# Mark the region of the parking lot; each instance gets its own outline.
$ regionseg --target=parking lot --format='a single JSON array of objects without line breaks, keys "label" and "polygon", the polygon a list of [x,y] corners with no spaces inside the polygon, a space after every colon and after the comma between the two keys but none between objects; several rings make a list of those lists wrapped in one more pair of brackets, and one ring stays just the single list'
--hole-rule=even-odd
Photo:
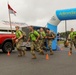
[{"label": "parking lot", "polygon": [[[36,51],[37,59],[31,59],[32,55],[31,55],[30,51],[28,51],[26,52],[26,56],[20,57],[17,56],[17,52],[16,50],[11,53],[9,57],[8,55],[1,52],[0,53],[0,75],[75,75],[76,71],[76,51],[73,51],[73,54],[70,56],[68,56],[68,52],[69,48],[64,48],[63,50],[55,51],[54,50],[54,55],[49,55],[49,59],[47,61],[46,58],[46,53],[45,51],[45,55],[39,55],[38,51],[37,53]],[[48,52],[47,52],[48,54],[50,53]]]}]

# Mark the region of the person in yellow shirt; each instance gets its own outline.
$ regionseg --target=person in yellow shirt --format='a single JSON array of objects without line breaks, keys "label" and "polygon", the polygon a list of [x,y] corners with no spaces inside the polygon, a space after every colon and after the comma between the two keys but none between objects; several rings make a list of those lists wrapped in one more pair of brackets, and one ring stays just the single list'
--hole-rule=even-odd
[{"label": "person in yellow shirt", "polygon": [[16,47],[18,51],[18,56],[21,57],[23,55],[25,55],[25,50],[23,50],[21,46],[23,43],[23,38],[22,40],[23,37],[22,32],[18,29],[21,27],[17,26],[15,27],[16,29],[16,34],[15,32],[16,37],[12,39],[15,39]]},{"label": "person in yellow shirt", "polygon": [[30,40],[31,42],[31,52],[33,56],[32,59],[36,59],[37,58],[35,53],[34,49],[40,52],[40,54],[44,55],[44,54],[43,50],[40,49],[39,42],[39,37],[40,37],[39,33],[35,30],[34,30],[32,26],[30,26],[29,29],[30,30],[29,37],[27,41],[27,44]]},{"label": "person in yellow shirt", "polygon": [[70,38],[70,52],[72,55],[72,49],[74,44],[75,50],[76,48],[76,30],[75,32],[73,28],[71,28],[71,31],[68,37],[69,40]]}]

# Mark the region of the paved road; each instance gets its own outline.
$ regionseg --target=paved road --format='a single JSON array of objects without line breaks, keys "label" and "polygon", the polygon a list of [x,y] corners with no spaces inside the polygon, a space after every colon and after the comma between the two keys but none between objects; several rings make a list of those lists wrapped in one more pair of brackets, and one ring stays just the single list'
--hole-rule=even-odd
[{"label": "paved road", "polygon": [[[61,51],[54,51],[54,55],[49,55],[49,59],[50,60],[46,60],[45,58],[46,54],[44,55],[39,55],[38,52],[36,52],[37,58],[36,60],[31,59],[31,55],[30,51],[27,51],[26,56],[22,57],[17,57],[17,51],[13,51],[10,56],[6,56],[8,55],[1,52],[0,53],[0,75],[75,75],[76,71],[76,53],[74,50],[73,55],[69,56],[68,55],[68,51],[67,47],[65,51],[65,49]],[[47,53],[49,54],[49,52]]]}]

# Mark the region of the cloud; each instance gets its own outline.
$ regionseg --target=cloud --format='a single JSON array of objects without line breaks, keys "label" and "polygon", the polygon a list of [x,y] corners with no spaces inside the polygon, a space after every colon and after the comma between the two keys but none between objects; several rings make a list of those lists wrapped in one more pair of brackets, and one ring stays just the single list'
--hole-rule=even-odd
[{"label": "cloud", "polygon": [[[16,16],[12,15],[11,16],[11,21],[24,22],[28,24],[37,25],[42,25],[43,26],[44,24],[44,27],[54,14],[56,10],[60,9],[75,8],[76,6],[76,0],[9,0],[9,4],[10,4],[13,9],[17,11],[17,12]],[[8,14],[7,3],[8,1],[6,0],[1,0],[0,3],[0,7],[3,9],[0,9],[0,16],[1,20],[9,20]],[[64,23],[62,21],[58,26],[59,29],[57,30],[60,31],[64,31],[64,28],[63,30],[59,30],[64,27],[62,24]],[[73,21],[68,21],[68,24],[72,24],[75,25],[75,22]],[[70,28],[68,25],[68,30]]]}]

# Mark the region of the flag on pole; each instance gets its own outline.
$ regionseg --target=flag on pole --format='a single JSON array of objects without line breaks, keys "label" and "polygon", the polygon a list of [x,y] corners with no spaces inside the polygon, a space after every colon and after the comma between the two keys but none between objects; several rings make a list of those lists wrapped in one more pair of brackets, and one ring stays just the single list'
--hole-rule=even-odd
[{"label": "flag on pole", "polygon": [[10,5],[8,3],[8,6],[9,14],[13,14],[16,15],[16,11],[12,9]]}]

